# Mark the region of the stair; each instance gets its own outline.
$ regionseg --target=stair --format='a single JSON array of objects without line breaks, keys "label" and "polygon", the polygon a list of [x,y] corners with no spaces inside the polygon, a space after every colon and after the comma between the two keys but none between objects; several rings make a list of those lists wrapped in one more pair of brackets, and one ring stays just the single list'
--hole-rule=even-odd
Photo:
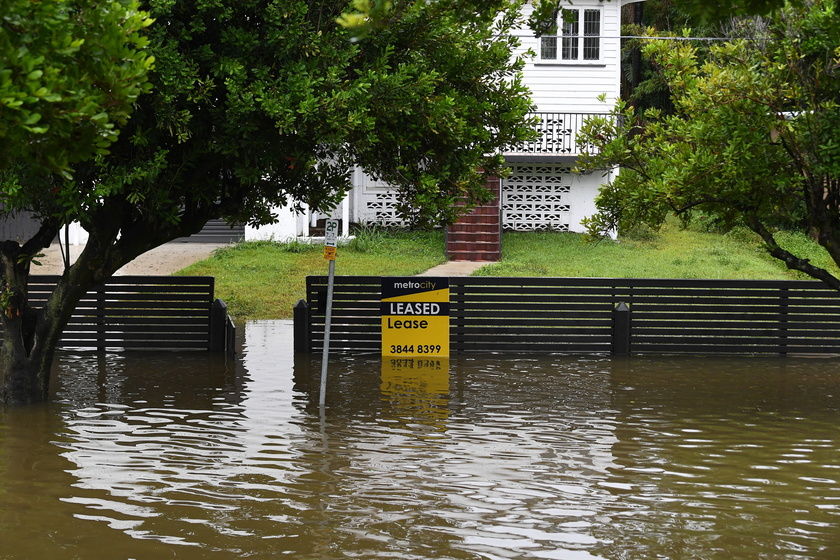
[{"label": "stair", "polygon": [[494,195],[493,201],[486,205],[478,206],[469,214],[464,216],[447,228],[446,237],[446,249],[448,260],[455,261],[496,262],[501,259],[501,228],[500,195],[500,179],[492,178],[487,181],[487,187]]}]

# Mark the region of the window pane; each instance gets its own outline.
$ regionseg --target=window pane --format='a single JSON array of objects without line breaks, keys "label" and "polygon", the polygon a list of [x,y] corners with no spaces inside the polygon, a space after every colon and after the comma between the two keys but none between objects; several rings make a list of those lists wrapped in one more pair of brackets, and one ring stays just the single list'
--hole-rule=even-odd
[{"label": "window pane", "polygon": [[563,60],[577,60],[579,57],[579,41],[578,37],[580,32],[579,11],[574,9],[564,9],[561,16],[563,17],[561,29],[562,33],[562,51],[561,55]]},{"label": "window pane", "polygon": [[584,35],[583,56],[584,60],[598,60],[600,56],[600,10],[584,10]]},{"label": "window pane", "polygon": [[557,36],[543,36],[541,39],[541,58],[545,60],[557,60]]},{"label": "window pane", "polygon": [[563,18],[561,27],[563,36],[575,36],[579,35],[579,18],[576,10],[565,9],[562,16]]},{"label": "window pane", "polygon": [[584,41],[583,52],[583,56],[584,60],[599,60],[600,56],[599,57],[600,38],[585,38]]},{"label": "window pane", "polygon": [[584,10],[584,36],[600,36],[600,10]]},{"label": "window pane", "polygon": [[563,37],[562,42],[562,58],[565,60],[577,60],[579,56],[579,47],[578,49],[579,39],[576,37]]}]

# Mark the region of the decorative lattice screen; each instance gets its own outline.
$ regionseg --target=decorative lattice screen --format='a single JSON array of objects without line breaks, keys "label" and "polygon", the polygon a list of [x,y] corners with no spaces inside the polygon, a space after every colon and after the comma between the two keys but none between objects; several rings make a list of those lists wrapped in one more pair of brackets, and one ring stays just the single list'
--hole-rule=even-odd
[{"label": "decorative lattice screen", "polygon": [[569,220],[570,208],[569,193],[571,189],[572,175],[571,169],[568,165],[531,163],[512,166],[510,176],[503,181],[502,196],[502,208],[503,226],[504,230],[523,231],[544,230],[569,231]]},{"label": "decorative lattice screen", "polygon": [[401,219],[397,213],[397,191],[380,188],[374,188],[365,191],[363,200],[364,204],[364,209],[363,220],[369,222],[384,226],[397,226],[404,225],[404,220]]},{"label": "decorative lattice screen", "polygon": [[398,190],[391,188],[385,181],[375,180],[357,168],[355,176],[355,211],[352,218],[356,221],[362,223],[369,223],[387,226],[395,226],[404,225],[404,221],[397,215]]}]

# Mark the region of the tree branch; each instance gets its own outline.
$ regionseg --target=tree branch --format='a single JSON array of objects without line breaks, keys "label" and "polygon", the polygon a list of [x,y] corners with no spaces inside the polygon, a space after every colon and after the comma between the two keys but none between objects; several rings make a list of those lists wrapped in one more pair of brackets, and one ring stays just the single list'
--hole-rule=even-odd
[{"label": "tree branch", "polygon": [[824,269],[810,264],[809,260],[797,257],[788,251],[779,246],[771,232],[754,216],[750,216],[746,218],[747,226],[761,237],[770,254],[775,258],[784,262],[787,268],[800,271],[818,280],[821,280],[834,290],[840,290],[840,280],[836,277]]}]

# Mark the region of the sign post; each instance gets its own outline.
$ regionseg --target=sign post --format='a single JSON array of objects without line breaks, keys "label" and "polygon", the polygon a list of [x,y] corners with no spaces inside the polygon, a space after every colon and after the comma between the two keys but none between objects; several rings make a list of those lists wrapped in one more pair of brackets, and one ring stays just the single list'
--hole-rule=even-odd
[{"label": "sign post", "polygon": [[436,358],[449,356],[449,277],[388,277],[382,279],[381,320],[382,324],[382,356],[390,356]]},{"label": "sign post", "polygon": [[323,409],[325,406],[327,379],[327,370],[332,309],[334,286],[335,264],[335,260],[337,252],[337,248],[339,225],[339,220],[333,219],[327,219],[325,229],[324,258],[329,261],[329,266],[327,296],[322,359],[321,386],[320,384],[319,406]]}]

